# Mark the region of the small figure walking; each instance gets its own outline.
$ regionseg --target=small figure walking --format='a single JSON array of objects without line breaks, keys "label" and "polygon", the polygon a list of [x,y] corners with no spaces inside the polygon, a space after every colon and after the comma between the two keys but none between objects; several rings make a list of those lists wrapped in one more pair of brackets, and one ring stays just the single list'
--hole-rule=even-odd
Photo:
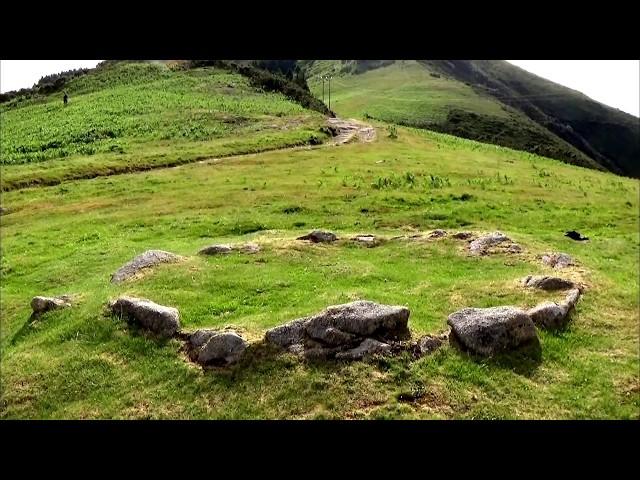
[{"label": "small figure walking", "polygon": [[64,92],[63,101],[65,106],[67,106],[68,102],[68,96],[66,92]]}]

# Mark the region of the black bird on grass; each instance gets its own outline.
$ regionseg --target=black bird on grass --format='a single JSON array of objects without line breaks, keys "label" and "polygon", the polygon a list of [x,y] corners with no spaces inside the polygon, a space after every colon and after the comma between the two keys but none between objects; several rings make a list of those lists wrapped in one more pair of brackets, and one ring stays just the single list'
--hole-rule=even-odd
[{"label": "black bird on grass", "polygon": [[569,231],[565,233],[565,236],[577,241],[582,241],[589,240],[589,238],[587,237],[583,237],[579,232],[575,231]]}]

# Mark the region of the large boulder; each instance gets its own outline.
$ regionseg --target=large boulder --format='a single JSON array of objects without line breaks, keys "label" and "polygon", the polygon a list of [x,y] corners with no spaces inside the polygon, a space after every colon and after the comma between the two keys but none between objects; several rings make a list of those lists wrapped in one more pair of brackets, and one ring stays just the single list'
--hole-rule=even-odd
[{"label": "large boulder", "polygon": [[137,324],[143,328],[151,331],[161,337],[173,337],[180,329],[179,313],[176,308],[159,305],[149,300],[132,297],[121,297],[110,303],[110,309],[116,315],[126,319],[128,321]]},{"label": "large boulder", "polygon": [[574,308],[580,296],[580,289],[572,289],[567,295],[564,301],[560,303],[546,302],[536,306],[527,312],[536,326],[545,329],[560,329],[565,327],[568,322],[570,313]]},{"label": "large boulder", "polygon": [[530,276],[525,277],[522,281],[523,285],[528,288],[536,288],[548,291],[569,289],[575,287],[575,285],[572,281],[556,277],[546,276]]},{"label": "large boulder", "polygon": [[333,242],[337,240],[337,236],[332,232],[317,230],[315,230],[310,233],[306,235],[297,238],[297,240],[307,240],[313,243],[328,243]]},{"label": "large boulder", "polygon": [[550,253],[542,256],[542,261],[544,264],[556,269],[566,268],[567,266],[573,265],[573,261],[572,257],[565,253]]},{"label": "large boulder", "polygon": [[113,274],[111,278],[111,283],[118,283],[135,276],[140,270],[152,267],[162,263],[174,263],[180,261],[183,257],[172,253],[160,250],[149,250],[137,256],[132,260],[124,265]]},{"label": "large boulder", "polygon": [[201,329],[191,334],[187,341],[187,348],[191,359],[202,365],[226,365],[234,363],[240,360],[248,347],[248,343],[239,335],[233,331],[220,331],[209,329]]},{"label": "large boulder", "polygon": [[453,345],[471,353],[483,356],[490,356],[527,346],[539,346],[539,341],[534,324],[530,316],[520,308],[509,306],[487,308],[466,308],[449,315],[447,323],[451,326],[450,341]]},{"label": "large boulder", "polygon": [[384,340],[390,340],[404,338],[408,333],[408,320],[410,312],[406,307],[383,305],[369,301],[356,301],[350,303],[329,307],[320,313],[308,318],[305,328],[305,333],[311,338],[331,344],[335,344],[336,337],[342,336],[345,340],[355,337],[374,337]]},{"label": "large boulder", "polygon": [[[390,342],[397,342],[408,338],[410,334],[408,327],[409,310],[405,307],[384,305],[369,301],[355,301],[347,304],[332,306],[315,315],[295,320],[267,331],[265,337],[266,342],[315,359],[322,358],[361,359],[375,351],[387,348],[379,344],[386,345]],[[373,341],[362,343],[368,339]]]},{"label": "large boulder", "polygon": [[66,295],[54,297],[36,296],[32,298],[31,305],[32,310],[34,316],[38,316],[44,313],[49,311],[67,307],[71,306],[71,300],[70,296]]},{"label": "large boulder", "polygon": [[479,255],[485,255],[497,252],[498,250],[509,253],[519,253],[521,250],[520,246],[516,244],[507,236],[500,232],[496,232],[482,236],[470,242],[469,249],[472,254]]}]

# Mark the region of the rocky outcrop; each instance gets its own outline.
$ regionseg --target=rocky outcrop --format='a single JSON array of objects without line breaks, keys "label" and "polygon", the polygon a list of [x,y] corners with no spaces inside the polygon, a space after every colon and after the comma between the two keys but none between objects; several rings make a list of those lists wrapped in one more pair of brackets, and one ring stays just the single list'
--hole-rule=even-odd
[{"label": "rocky outcrop", "polygon": [[520,349],[521,347],[534,346],[539,347],[539,341],[534,324],[529,314],[520,308],[509,306],[487,308],[466,308],[449,315],[447,322],[451,327],[449,338],[452,345],[475,354],[483,356],[492,356],[499,353]]},{"label": "rocky outcrop", "polygon": [[118,283],[133,277],[141,271],[162,263],[176,263],[184,258],[172,253],[160,250],[149,250],[139,255],[116,271],[111,278],[111,283]]},{"label": "rocky outcrop", "polygon": [[550,253],[542,256],[542,261],[544,264],[556,269],[560,269],[565,268],[574,264],[572,257],[565,253]]},{"label": "rocky outcrop", "polygon": [[523,285],[528,288],[535,288],[550,291],[567,289],[576,287],[572,281],[556,277],[546,276],[530,276],[525,277],[522,281]]},{"label": "rocky outcrop", "polygon": [[317,230],[315,230],[310,233],[306,235],[297,238],[297,240],[307,240],[313,243],[328,243],[333,242],[337,240],[337,236],[332,232]]},{"label": "rocky outcrop", "polygon": [[458,232],[454,234],[453,233],[452,238],[460,240],[467,240],[472,238],[473,237],[473,233],[471,232]]},{"label": "rocky outcrop", "polygon": [[255,243],[247,243],[239,245],[221,244],[216,244],[205,247],[201,249],[198,253],[202,255],[223,255],[232,253],[233,251],[237,251],[243,253],[251,254],[261,252],[261,246]]},{"label": "rocky outcrop", "polygon": [[132,297],[121,297],[109,304],[112,313],[124,319],[156,334],[161,337],[173,337],[180,329],[179,313],[176,308],[159,305],[149,300]]},{"label": "rocky outcrop", "polygon": [[241,359],[248,347],[248,343],[239,335],[234,331],[221,331],[210,329],[202,329],[194,332],[188,337],[186,346],[191,360],[203,365],[229,365],[237,362]]},{"label": "rocky outcrop", "polygon": [[495,232],[490,234],[482,236],[470,242],[469,247],[470,252],[475,255],[485,255],[502,252],[505,253],[517,253],[521,252],[521,247],[515,243],[508,237],[500,232]]},{"label": "rocky outcrop", "polygon": [[202,255],[213,255],[228,254],[233,251],[232,246],[227,244],[215,244],[202,248],[198,253]]},{"label": "rocky outcrop", "polygon": [[[406,307],[383,305],[368,301],[355,301],[347,304],[332,306],[315,315],[295,320],[286,324],[269,330],[265,336],[266,342],[296,352],[304,354],[307,358],[326,358],[359,359],[371,354],[389,350],[384,345],[407,339],[410,335],[408,328],[409,311]],[[364,343],[366,339],[374,340]]]},{"label": "rocky outcrop", "polygon": [[447,232],[443,230],[439,229],[435,229],[437,230],[434,230],[428,234],[428,238],[433,239],[446,237],[447,236]]}]

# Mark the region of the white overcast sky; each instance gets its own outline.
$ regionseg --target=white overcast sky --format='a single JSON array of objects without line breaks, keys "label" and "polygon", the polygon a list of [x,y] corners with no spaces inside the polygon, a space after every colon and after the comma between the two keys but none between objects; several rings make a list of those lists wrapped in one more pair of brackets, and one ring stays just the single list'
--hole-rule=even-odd
[{"label": "white overcast sky", "polygon": [[[640,116],[640,60],[507,60],[510,62],[532,73],[583,93],[593,99],[636,116]],[[43,76],[75,68],[93,68],[100,60],[0,60],[0,93],[30,87]]]}]

